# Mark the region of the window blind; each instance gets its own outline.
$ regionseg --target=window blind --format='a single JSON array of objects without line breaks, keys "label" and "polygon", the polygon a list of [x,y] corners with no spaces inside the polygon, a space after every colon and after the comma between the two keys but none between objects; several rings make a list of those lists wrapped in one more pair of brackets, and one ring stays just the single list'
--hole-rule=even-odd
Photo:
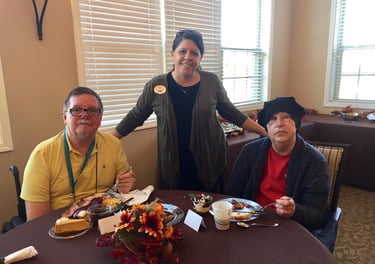
[{"label": "window blind", "polygon": [[80,34],[81,56],[81,66],[84,70],[82,74],[84,85],[97,91],[103,100],[104,108],[102,127],[115,126],[135,104],[146,82],[152,77],[163,72],[161,23],[160,4],[158,0],[133,1],[115,0],[78,0]]}]

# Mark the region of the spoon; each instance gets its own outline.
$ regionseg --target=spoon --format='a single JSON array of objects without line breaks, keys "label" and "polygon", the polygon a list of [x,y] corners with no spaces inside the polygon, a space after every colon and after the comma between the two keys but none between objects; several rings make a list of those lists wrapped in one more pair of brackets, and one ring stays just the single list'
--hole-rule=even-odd
[{"label": "spoon", "polygon": [[268,227],[277,227],[280,225],[277,223],[270,224],[258,223],[254,223],[248,224],[244,222],[239,221],[238,223],[237,221],[237,225],[238,225],[242,227],[247,228],[255,226]]}]

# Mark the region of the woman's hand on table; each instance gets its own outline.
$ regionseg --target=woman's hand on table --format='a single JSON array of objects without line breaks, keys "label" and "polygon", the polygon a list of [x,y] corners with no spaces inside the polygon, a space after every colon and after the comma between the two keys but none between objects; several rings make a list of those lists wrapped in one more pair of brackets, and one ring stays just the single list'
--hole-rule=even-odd
[{"label": "woman's hand on table", "polygon": [[293,216],[295,212],[296,207],[293,198],[286,196],[282,196],[282,197],[276,200],[276,204],[275,205],[277,214],[282,217],[289,218]]}]

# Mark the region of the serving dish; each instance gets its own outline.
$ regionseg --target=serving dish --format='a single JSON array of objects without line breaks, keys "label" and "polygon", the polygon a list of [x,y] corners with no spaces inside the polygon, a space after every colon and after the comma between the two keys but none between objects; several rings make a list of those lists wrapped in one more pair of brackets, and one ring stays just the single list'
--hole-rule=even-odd
[{"label": "serving dish", "polygon": [[359,113],[355,112],[346,112],[348,113],[342,112],[341,115],[344,120],[349,121],[353,121],[357,120],[360,116]]}]

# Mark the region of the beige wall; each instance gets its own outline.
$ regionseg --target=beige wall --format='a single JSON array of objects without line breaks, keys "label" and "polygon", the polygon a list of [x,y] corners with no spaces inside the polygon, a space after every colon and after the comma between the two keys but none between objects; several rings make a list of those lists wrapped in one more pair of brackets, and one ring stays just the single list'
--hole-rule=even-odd
[{"label": "beige wall", "polygon": [[295,96],[300,103],[306,107],[316,109],[322,113],[329,113],[332,109],[323,107],[324,90],[326,74],[326,59],[328,48],[328,40],[331,6],[331,1],[319,0],[320,1],[308,0],[299,1],[293,0],[292,31],[292,43],[290,51],[290,65],[288,73],[289,87],[287,94]]},{"label": "beige wall", "polygon": [[271,77],[269,80],[269,98],[286,95],[288,91],[288,76],[290,60],[290,56],[292,21],[292,0],[276,0],[274,5],[273,16],[274,20],[272,24],[271,40],[270,71]]},{"label": "beige wall", "polygon": [[[63,126],[62,113],[62,103],[67,93],[78,84],[75,56],[70,0],[49,1],[43,25],[44,37],[43,41],[38,40],[32,1],[16,0],[0,0],[0,55],[2,59],[5,83],[14,147],[14,151],[0,153],[0,225],[16,212],[16,198],[13,181],[7,168],[12,164],[19,166],[21,174],[31,151],[39,142],[56,134]],[[275,6],[272,64],[271,63],[270,97],[293,95],[305,106],[322,109],[326,47],[329,19],[329,0],[277,0]],[[139,187],[149,184],[157,185],[157,160],[156,129],[148,129],[132,133],[122,141],[129,160],[137,174]],[[44,1],[37,0],[40,10]]]},{"label": "beige wall", "polygon": [[[14,147],[14,151],[0,153],[0,224],[16,213],[16,198],[13,180],[10,176],[9,165],[14,164],[18,165],[22,174],[29,154],[37,143],[53,135],[62,128],[62,102],[68,90],[77,85],[77,80],[71,15],[69,1],[49,1],[44,23],[44,41],[39,41],[38,39],[32,1],[14,1],[0,0],[0,55],[2,59],[5,86]],[[37,1],[40,5],[44,1]]]}]

